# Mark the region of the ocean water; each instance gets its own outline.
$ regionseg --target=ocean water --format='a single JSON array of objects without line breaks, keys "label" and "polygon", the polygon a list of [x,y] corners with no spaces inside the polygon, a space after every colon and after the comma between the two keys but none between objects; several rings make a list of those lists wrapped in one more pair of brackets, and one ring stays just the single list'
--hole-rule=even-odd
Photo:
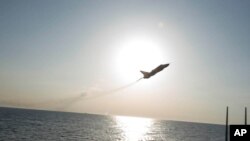
[{"label": "ocean water", "polygon": [[117,116],[107,116],[88,114],[44,111],[38,110],[32,110],[8,108],[0,108],[0,141],[224,141],[225,126],[221,125],[207,124],[186,122],[168,121],[141,118]]}]

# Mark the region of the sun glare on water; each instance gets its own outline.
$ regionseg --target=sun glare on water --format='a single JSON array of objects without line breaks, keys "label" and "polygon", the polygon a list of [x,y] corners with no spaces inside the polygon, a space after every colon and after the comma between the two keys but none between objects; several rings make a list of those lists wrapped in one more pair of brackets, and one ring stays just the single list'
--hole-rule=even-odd
[{"label": "sun glare on water", "polygon": [[115,59],[116,61],[116,65],[117,71],[119,75],[123,80],[128,81],[133,81],[143,76],[142,75],[139,71],[141,70],[148,71],[149,71],[158,65],[162,63],[164,63],[163,54],[160,48],[160,45],[155,42],[149,38],[133,38],[124,42],[120,44],[119,50]]},{"label": "sun glare on water", "polygon": [[144,139],[148,136],[145,135],[149,132],[150,132],[150,129],[153,122],[152,119],[143,118],[133,117],[118,116],[116,117],[115,118],[118,128],[120,128],[122,130],[122,134],[125,139],[126,140],[131,141],[146,140]]}]

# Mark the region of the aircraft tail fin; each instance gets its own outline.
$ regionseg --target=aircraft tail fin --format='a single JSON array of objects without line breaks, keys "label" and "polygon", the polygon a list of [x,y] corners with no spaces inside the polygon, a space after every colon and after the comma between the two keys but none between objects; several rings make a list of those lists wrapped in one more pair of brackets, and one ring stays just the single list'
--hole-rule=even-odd
[{"label": "aircraft tail fin", "polygon": [[139,71],[143,74],[143,78],[149,78],[150,77],[150,73],[149,72],[141,71]]},{"label": "aircraft tail fin", "polygon": [[139,71],[144,75],[144,74],[148,74],[150,73],[143,71]]}]

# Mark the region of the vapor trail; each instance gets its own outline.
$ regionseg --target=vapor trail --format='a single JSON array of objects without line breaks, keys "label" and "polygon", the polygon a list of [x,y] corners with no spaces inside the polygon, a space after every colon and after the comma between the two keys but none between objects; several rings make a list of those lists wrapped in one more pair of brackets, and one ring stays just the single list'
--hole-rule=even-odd
[{"label": "vapor trail", "polygon": [[48,101],[43,102],[39,103],[37,103],[29,104],[29,106],[37,107],[52,108],[56,110],[64,110],[81,101],[91,100],[94,99],[105,96],[110,95],[128,88],[134,85],[139,82],[139,81],[144,78],[141,78],[133,82],[120,87],[104,91],[99,91],[101,92],[96,91],[92,92],[94,93],[90,95],[89,96],[88,91],[81,94],[76,95],[71,97],[60,99]]},{"label": "vapor trail", "polygon": [[141,78],[139,79],[134,82],[128,84],[115,89],[113,89],[106,92],[108,92],[112,93],[120,91],[130,87],[136,84],[137,83],[142,79],[144,78]]},{"label": "vapor trail", "polygon": [[78,95],[80,96],[73,97],[62,103],[58,106],[55,108],[58,110],[63,110],[69,107],[78,102],[82,100],[82,95]]},{"label": "vapor trail", "polygon": [[140,81],[140,80],[144,78],[141,78],[133,82],[120,87],[114,89],[108,90],[101,92],[99,92],[99,94],[94,96],[84,97],[84,100],[87,100],[94,99],[108,95],[110,95],[123,90],[128,88],[134,85]]}]

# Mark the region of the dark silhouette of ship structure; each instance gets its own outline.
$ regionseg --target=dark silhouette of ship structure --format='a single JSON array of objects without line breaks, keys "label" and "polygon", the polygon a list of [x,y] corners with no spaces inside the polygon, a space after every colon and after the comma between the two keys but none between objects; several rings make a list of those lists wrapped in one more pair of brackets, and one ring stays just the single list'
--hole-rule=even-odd
[{"label": "dark silhouette of ship structure", "polygon": [[[228,118],[229,108],[227,105],[226,112],[226,121],[225,134],[225,141],[229,141],[231,139],[227,138],[229,137],[228,132],[228,125],[229,127],[228,122],[229,122]],[[247,107],[245,107],[245,116],[244,125],[247,125]]]}]

